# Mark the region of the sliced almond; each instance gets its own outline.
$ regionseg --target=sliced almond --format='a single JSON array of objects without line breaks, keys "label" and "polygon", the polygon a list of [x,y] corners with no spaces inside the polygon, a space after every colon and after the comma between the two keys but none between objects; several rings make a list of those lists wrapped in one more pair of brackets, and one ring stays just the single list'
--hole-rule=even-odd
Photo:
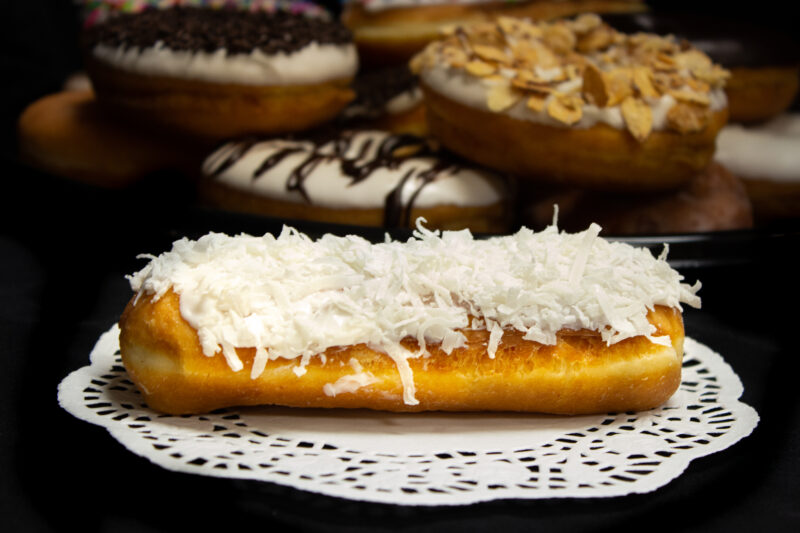
[{"label": "sliced almond", "polygon": [[576,44],[576,49],[583,53],[593,52],[605,49],[615,42],[615,32],[607,26],[600,26],[579,37]]},{"label": "sliced almond", "polygon": [[542,38],[551,49],[558,54],[563,54],[575,48],[577,39],[573,31],[564,24],[560,24],[556,23],[544,28],[544,32]]},{"label": "sliced almond", "polygon": [[510,64],[510,59],[503,50],[496,47],[480,44],[475,44],[473,47],[473,51],[477,56],[485,61],[498,63],[504,65]]},{"label": "sliced almond", "polygon": [[506,110],[518,102],[521,96],[518,92],[513,90],[510,84],[503,84],[499,83],[490,87],[487,96],[487,104],[490,111],[497,112],[501,112]]},{"label": "sliced almond", "polygon": [[521,71],[516,77],[511,80],[511,85],[516,88],[525,91],[541,94],[550,94],[555,90],[551,84],[530,77],[526,77],[523,73],[528,71]]},{"label": "sliced almond", "polygon": [[708,122],[709,116],[708,108],[702,108],[695,105],[679,102],[671,108],[667,113],[667,123],[670,128],[684,134],[700,131],[705,127]]},{"label": "sliced almond", "polygon": [[590,63],[583,71],[583,85],[582,90],[584,95],[588,102],[600,107],[607,106],[610,99],[606,80],[602,71]]},{"label": "sliced almond", "polygon": [[581,34],[587,33],[601,26],[602,24],[602,19],[597,14],[591,13],[586,13],[580,15],[573,20],[571,24],[571,29],[575,32]]},{"label": "sliced almond", "polygon": [[713,65],[711,59],[705,54],[695,49],[691,49],[675,55],[674,57],[675,63],[681,67],[686,68],[692,71],[699,70],[704,70],[709,68]]},{"label": "sliced almond", "polygon": [[442,52],[442,59],[450,66],[456,68],[463,68],[468,63],[469,59],[467,54],[462,49],[454,47],[447,47]]},{"label": "sliced almond", "polygon": [[652,130],[653,124],[652,112],[649,106],[643,101],[633,97],[628,97],[622,102],[620,107],[623,119],[629,132],[633,135],[634,138],[640,142],[644,141],[648,137]]},{"label": "sliced almond", "polygon": [[547,97],[544,95],[533,94],[535,95],[530,96],[526,102],[526,106],[533,111],[538,113],[544,111],[546,105]]},{"label": "sliced almond", "polygon": [[582,99],[573,95],[565,95],[557,94],[547,102],[546,108],[548,115],[560,122],[567,125],[572,125],[576,123],[581,119],[583,114],[582,109]]},{"label": "sliced almond", "polygon": [[632,78],[632,73],[630,69],[624,68],[618,68],[604,74],[607,83],[608,99],[607,106],[615,106],[621,104],[627,98],[633,95]]},{"label": "sliced almond", "polygon": [[696,92],[704,93],[708,93],[711,89],[709,83],[693,78],[688,78],[686,81],[687,86],[691,89]]},{"label": "sliced almond", "polygon": [[471,74],[478,77],[485,77],[495,73],[497,69],[494,65],[483,61],[477,60],[467,62],[464,69]]},{"label": "sliced almond", "polygon": [[651,64],[653,69],[666,72],[675,71],[679,66],[673,58],[673,57],[667,54],[663,53],[659,53],[652,59]]},{"label": "sliced almond", "polygon": [[652,77],[652,71],[646,67],[635,67],[633,70],[633,84],[643,98],[658,98],[660,95],[653,84]]},{"label": "sliced almond", "polygon": [[700,105],[701,106],[710,106],[710,96],[706,93],[702,93],[689,90],[676,90],[669,93],[677,100],[683,102]]}]

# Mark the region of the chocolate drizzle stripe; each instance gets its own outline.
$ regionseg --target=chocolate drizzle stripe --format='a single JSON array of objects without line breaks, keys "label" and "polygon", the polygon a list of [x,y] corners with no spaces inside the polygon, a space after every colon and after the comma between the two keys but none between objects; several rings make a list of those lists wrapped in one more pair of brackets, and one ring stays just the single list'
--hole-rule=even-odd
[{"label": "chocolate drizzle stripe", "polygon": [[246,154],[255,144],[255,140],[246,140],[232,145],[228,145],[220,150],[218,158],[217,159],[225,157],[220,164],[215,168],[215,161],[211,162],[210,167],[215,169],[211,172],[212,177],[218,177],[246,155]]},{"label": "chocolate drizzle stripe", "polygon": [[287,147],[273,154],[263,161],[253,173],[252,179],[256,180],[269,170],[282,162],[287,157],[293,154],[304,151],[299,147]]}]

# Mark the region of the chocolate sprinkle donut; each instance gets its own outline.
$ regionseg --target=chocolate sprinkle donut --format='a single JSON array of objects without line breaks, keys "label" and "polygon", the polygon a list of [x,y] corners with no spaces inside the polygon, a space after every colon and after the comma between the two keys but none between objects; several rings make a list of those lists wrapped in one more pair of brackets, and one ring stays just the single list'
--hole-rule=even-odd
[{"label": "chocolate sprinkle donut", "polygon": [[138,13],[124,14],[112,18],[104,23],[88,29],[84,35],[84,44],[89,48],[102,44],[114,47],[129,48],[133,47],[146,48],[160,42],[169,49],[211,52],[224,48],[228,54],[250,53],[257,48],[266,54],[296,52],[313,42],[338,45],[352,43],[352,36],[349,30],[337,22],[282,11],[270,12],[252,12],[234,9],[214,9],[183,7],[174,7],[166,9],[148,9]]}]

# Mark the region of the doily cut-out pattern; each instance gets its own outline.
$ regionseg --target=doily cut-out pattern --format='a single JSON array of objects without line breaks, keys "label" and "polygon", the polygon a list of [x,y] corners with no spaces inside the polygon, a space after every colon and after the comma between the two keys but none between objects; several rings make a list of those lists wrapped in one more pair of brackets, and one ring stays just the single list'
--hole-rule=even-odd
[{"label": "doily cut-out pattern", "polygon": [[682,387],[664,406],[649,411],[573,417],[503,413],[440,413],[398,414],[362,411],[273,408],[228,409],[206,415],[166,416],[149,409],[128,377],[119,357],[117,326],[102,335],[91,354],[91,364],[70,374],[59,384],[58,398],[63,408],[80,419],[105,427],[126,448],[169,470],[212,476],[261,480],[347,499],[409,505],[453,505],[508,498],[601,497],[654,491],[682,473],[691,460],[725,449],[750,434],[759,421],[755,409],[738,401],[743,391],[740,379],[716,352],[687,337]]}]

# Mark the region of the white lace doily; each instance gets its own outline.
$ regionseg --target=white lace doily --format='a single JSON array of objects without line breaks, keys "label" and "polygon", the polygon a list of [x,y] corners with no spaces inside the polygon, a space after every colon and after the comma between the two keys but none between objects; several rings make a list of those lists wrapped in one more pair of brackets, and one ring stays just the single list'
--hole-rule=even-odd
[{"label": "white lace doily", "polygon": [[59,403],[76,417],[104,427],[126,448],[169,470],[213,476],[262,480],[333,496],[357,500],[412,505],[449,505],[508,498],[598,497],[647,492],[663,486],[683,472],[691,460],[722,450],[750,434],[759,421],[755,409],[738,401],[743,390],[741,382],[721,356],[692,339],[686,338],[683,380],[679,391],[662,407],[645,412],[569,417],[505,413],[465,414],[436,413],[402,414],[363,411],[272,408],[229,409],[202,416],[165,416],[148,409],[120,362],[116,325],[101,337],[91,354],[91,364],[70,374],[58,387]]}]

